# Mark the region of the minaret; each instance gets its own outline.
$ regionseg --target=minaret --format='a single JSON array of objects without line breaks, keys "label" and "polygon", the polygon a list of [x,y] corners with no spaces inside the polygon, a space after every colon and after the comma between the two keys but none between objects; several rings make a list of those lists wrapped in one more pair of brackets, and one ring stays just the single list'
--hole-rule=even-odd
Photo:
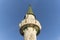
[{"label": "minaret", "polygon": [[22,21],[19,25],[21,35],[25,36],[24,37],[24,40],[37,40],[36,37],[40,32],[41,28],[41,26],[39,22],[36,18],[36,17],[33,12],[31,6],[29,6],[26,16],[25,16],[23,21],[22,19]]}]

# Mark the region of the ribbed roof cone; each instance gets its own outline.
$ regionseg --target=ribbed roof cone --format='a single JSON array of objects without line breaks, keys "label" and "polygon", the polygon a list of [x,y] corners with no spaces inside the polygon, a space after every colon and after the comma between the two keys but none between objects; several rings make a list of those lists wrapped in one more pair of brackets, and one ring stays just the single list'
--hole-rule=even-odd
[{"label": "ribbed roof cone", "polygon": [[27,12],[27,14],[33,14],[32,8],[30,4]]}]

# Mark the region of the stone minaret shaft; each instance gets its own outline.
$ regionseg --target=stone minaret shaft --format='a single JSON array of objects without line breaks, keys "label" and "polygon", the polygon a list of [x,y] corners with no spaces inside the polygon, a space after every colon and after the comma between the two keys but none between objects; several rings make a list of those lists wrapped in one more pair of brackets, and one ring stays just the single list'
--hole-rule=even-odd
[{"label": "stone minaret shaft", "polygon": [[39,33],[41,29],[41,26],[38,20],[36,20],[36,17],[33,12],[31,7],[30,5],[27,13],[25,17],[24,16],[24,20],[21,20],[23,21],[19,24],[21,36],[22,34],[24,36],[24,40],[36,40],[36,37]]}]

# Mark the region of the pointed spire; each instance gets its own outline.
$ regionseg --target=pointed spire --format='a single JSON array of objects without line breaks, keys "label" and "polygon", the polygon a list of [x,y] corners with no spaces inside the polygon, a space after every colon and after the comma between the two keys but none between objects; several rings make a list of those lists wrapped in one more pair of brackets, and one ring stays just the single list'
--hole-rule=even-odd
[{"label": "pointed spire", "polygon": [[32,9],[31,5],[30,4],[26,15],[24,18],[24,20],[27,16],[28,15],[33,15],[36,19],[36,17],[33,12]]},{"label": "pointed spire", "polygon": [[27,12],[27,14],[33,14],[32,8],[30,4]]}]

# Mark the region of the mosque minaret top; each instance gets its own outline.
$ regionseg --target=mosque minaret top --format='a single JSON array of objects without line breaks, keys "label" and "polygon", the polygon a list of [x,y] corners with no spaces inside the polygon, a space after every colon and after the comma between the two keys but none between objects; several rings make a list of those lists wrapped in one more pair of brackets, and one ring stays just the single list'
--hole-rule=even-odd
[{"label": "mosque minaret top", "polygon": [[23,35],[25,40],[36,40],[36,35],[38,35],[40,33],[41,27],[40,23],[36,18],[33,12],[31,5],[30,4],[27,12],[24,18],[21,22],[20,24],[19,22],[19,26],[21,35]]}]

